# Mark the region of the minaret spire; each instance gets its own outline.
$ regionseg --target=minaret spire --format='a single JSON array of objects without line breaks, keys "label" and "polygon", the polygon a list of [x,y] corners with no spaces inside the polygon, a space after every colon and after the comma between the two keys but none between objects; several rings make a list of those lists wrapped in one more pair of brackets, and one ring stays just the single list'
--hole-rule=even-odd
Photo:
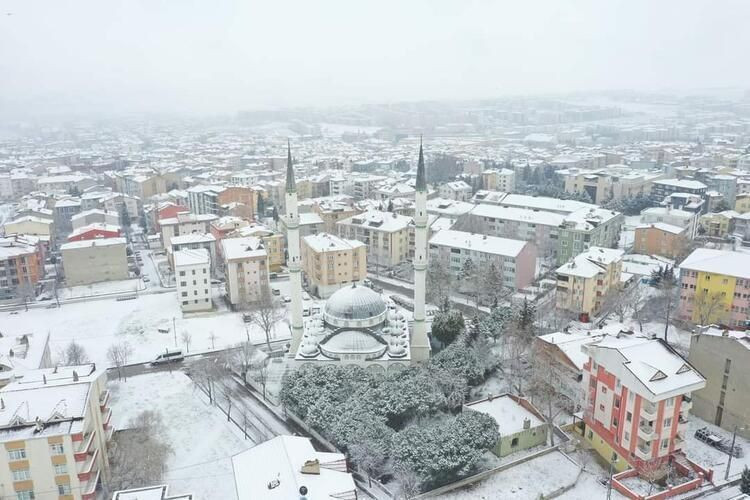
[{"label": "minaret spire", "polygon": [[418,162],[416,179],[416,183],[415,187],[417,191],[427,191],[426,182],[426,178],[424,160],[422,140],[422,136],[420,136],[420,141]]},{"label": "minaret spire", "polygon": [[289,193],[296,192],[296,184],[294,176],[293,162],[292,158],[290,142],[288,138],[288,157],[287,161],[286,184],[286,192]]},{"label": "minaret spire", "polygon": [[413,263],[415,284],[414,289],[414,319],[412,330],[410,349],[412,362],[424,362],[429,358],[431,349],[429,339],[426,332],[425,313],[426,274],[428,258],[427,251],[427,230],[428,218],[426,210],[427,194],[426,176],[422,142],[421,136],[420,143],[416,182],[414,225],[415,225],[415,251]]},{"label": "minaret spire", "polygon": [[301,257],[299,227],[298,199],[294,174],[290,143],[288,140],[288,156],[285,201],[285,210],[283,218],[286,228],[288,260],[287,264],[290,276],[291,316],[292,339],[289,352],[291,356],[296,355],[303,333],[302,291],[301,268]]}]

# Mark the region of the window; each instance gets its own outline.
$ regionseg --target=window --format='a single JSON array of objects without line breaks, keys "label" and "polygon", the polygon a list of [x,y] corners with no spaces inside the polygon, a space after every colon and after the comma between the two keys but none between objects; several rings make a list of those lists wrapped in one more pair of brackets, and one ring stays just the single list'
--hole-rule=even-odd
[{"label": "window", "polygon": [[666,427],[671,427],[672,423],[672,419],[673,418],[669,417],[665,419],[664,418],[664,422],[663,427],[668,428]]},{"label": "window", "polygon": [[71,488],[69,484],[59,484],[58,487],[58,491],[59,495],[69,495],[71,492]]},{"label": "window", "polygon": [[187,283],[185,281],[181,281],[183,282],[180,282],[180,286],[185,287]]},{"label": "window", "polygon": [[20,449],[9,450],[8,453],[8,459],[11,460],[18,460],[25,459],[26,457],[26,453],[24,448],[20,448]]},{"label": "window", "polygon": [[64,464],[55,464],[54,467],[55,473],[56,475],[67,474],[68,470],[67,468],[67,464],[63,463]]},{"label": "window", "polygon": [[511,443],[511,447],[517,447],[519,443],[519,439],[517,438],[512,438]]},{"label": "window", "polygon": [[663,449],[667,449],[669,446],[669,439],[663,439],[661,442],[661,448]]},{"label": "window", "polygon": [[60,455],[64,454],[64,451],[63,444],[61,443],[50,444],[50,452],[54,455]]},{"label": "window", "polygon": [[627,412],[626,414],[626,418],[627,422],[631,422],[632,420],[632,414],[631,412]]},{"label": "window", "polygon": [[181,291],[181,296],[183,297],[187,297],[188,294],[187,291],[183,291],[182,293]]},{"label": "window", "polygon": [[626,431],[624,434],[624,439],[625,441],[629,441],[630,440],[630,436],[629,432]]},{"label": "window", "polygon": [[593,433],[590,429],[588,432],[588,438],[589,440],[593,439]]},{"label": "window", "polygon": [[666,407],[670,407],[674,406],[674,398],[670,398],[665,401],[665,405]]},{"label": "window", "polygon": [[12,476],[14,481],[21,481],[30,479],[30,473],[29,469],[19,469],[21,470],[16,470],[12,471]]},{"label": "window", "polygon": [[17,500],[35,500],[35,496],[33,490],[26,490],[22,491],[18,491],[16,492],[16,496]]},{"label": "window", "polygon": [[179,274],[179,276],[184,277],[185,275],[185,271],[180,271]]},{"label": "window", "polygon": [[604,386],[602,386],[601,391],[604,394],[608,393],[607,392],[607,388]]}]

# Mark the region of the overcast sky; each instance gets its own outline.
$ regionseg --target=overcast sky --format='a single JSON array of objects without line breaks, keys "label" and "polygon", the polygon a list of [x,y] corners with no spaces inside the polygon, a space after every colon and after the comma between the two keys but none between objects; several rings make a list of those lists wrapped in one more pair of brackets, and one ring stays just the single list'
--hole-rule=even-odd
[{"label": "overcast sky", "polygon": [[0,0],[0,107],[14,111],[178,111],[196,113],[232,112],[245,109],[447,98],[461,99],[598,89],[688,89],[710,87],[749,87],[750,0],[493,0],[342,0],[268,1],[238,0]]}]

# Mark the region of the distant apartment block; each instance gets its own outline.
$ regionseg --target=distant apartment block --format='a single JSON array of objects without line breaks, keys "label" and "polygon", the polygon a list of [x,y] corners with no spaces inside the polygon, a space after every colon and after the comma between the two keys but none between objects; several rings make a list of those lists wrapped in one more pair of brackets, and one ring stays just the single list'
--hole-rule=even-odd
[{"label": "distant apartment block", "polygon": [[454,274],[459,274],[466,260],[471,259],[476,269],[485,270],[493,263],[498,272],[502,274],[503,286],[516,291],[531,284],[535,277],[537,250],[533,243],[523,241],[452,230],[442,230],[435,233],[429,240],[429,258],[439,261]]},{"label": "distant apartment block", "polygon": [[66,284],[69,286],[84,285],[105,281],[124,280],[129,278],[126,251],[126,242],[124,238],[106,238],[102,239],[85,240],[65,243],[60,247]]},{"label": "distant apartment block", "polygon": [[19,235],[9,235],[0,238],[0,300],[7,300],[22,297],[33,299],[40,279],[44,276],[44,248],[39,238],[33,236]]},{"label": "distant apartment block", "polygon": [[344,239],[327,233],[320,233],[316,235],[310,235],[303,238],[301,243],[302,263],[305,278],[312,293],[322,298],[327,298],[337,290],[347,284],[360,282],[366,278],[367,274],[366,245],[360,241]]},{"label": "distant apartment block", "polygon": [[653,181],[651,189],[651,199],[658,203],[662,201],[666,197],[674,193],[685,193],[703,196],[706,192],[708,188],[705,184],[697,180],[681,179],[661,179]]},{"label": "distant apartment block", "polygon": [[688,240],[686,228],[669,224],[659,222],[657,223],[647,224],[636,227],[634,235],[634,241],[633,252],[638,254],[651,255],[658,255],[673,259],[682,254],[686,247]]},{"label": "distant apartment block", "polygon": [[590,318],[600,313],[605,300],[608,293],[620,286],[621,279],[623,250],[592,247],[585,252],[574,257],[572,261],[561,266],[556,271],[557,286],[556,297],[556,307]]},{"label": "distant apartment block", "polygon": [[198,249],[179,250],[174,253],[174,259],[177,297],[183,312],[187,312],[211,310],[213,306],[211,296],[211,260],[208,251],[202,248]]},{"label": "distant apartment block", "polygon": [[261,239],[253,237],[243,237],[241,238],[226,238],[221,241],[227,298],[232,306],[236,308],[245,308],[258,301],[266,294],[270,294],[270,287],[268,267],[268,256]]},{"label": "distant apartment block", "polygon": [[174,217],[163,219],[159,219],[158,224],[161,230],[163,249],[171,248],[171,237],[194,233],[201,233],[205,234],[210,232],[210,224],[219,217],[213,214],[179,213]]},{"label": "distant apartment block", "polygon": [[679,315],[680,319],[698,324],[707,325],[715,323],[732,326],[746,327],[750,318],[750,255],[746,253],[700,248],[693,251],[680,265],[680,277],[681,283]]},{"label": "distant apartment block", "polygon": [[338,235],[343,238],[361,241],[367,245],[367,260],[369,264],[384,267],[391,267],[407,260],[409,255],[409,226],[412,221],[411,217],[386,212],[370,211],[342,220],[338,222]]}]

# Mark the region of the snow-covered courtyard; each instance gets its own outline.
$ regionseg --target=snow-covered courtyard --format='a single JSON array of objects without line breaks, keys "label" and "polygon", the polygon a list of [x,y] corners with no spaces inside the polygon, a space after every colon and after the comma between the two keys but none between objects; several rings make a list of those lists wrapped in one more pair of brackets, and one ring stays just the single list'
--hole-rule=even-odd
[{"label": "snow-covered courtyard", "polygon": [[145,410],[158,410],[161,414],[166,432],[164,440],[172,446],[174,452],[167,463],[164,479],[173,493],[193,493],[195,498],[231,500],[236,498],[231,457],[236,454],[255,445],[249,440],[245,440],[237,428],[227,422],[225,417],[216,407],[209,405],[207,398],[184,373],[176,371],[140,375],[128,378],[127,382],[109,382],[109,388],[112,394],[113,420],[117,429],[122,429],[132,417]]}]

